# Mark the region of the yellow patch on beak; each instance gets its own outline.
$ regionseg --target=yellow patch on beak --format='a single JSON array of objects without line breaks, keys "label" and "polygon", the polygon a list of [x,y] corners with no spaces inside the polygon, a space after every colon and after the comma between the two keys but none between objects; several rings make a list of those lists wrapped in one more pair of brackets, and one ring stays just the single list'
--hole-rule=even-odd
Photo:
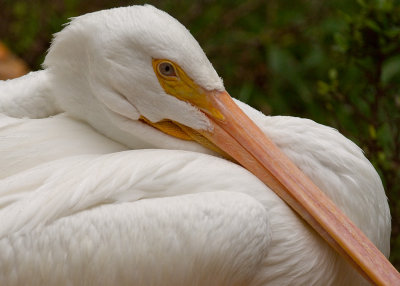
[{"label": "yellow patch on beak", "polygon": [[175,122],[171,120],[164,120],[154,123],[142,116],[141,116],[139,120],[171,136],[184,140],[191,141],[195,141],[205,147],[221,155],[225,158],[229,160],[234,161],[234,159],[229,155],[209,140],[201,134],[195,130],[179,123]]},{"label": "yellow patch on beak", "polygon": [[[223,120],[224,116],[215,108],[211,104],[209,97],[209,93],[199,86],[189,77],[185,73],[178,65],[168,60],[153,59],[152,64],[156,75],[161,85],[166,93],[179,99],[187,102],[204,112],[219,120]],[[195,141],[207,148],[218,153],[229,160],[233,160],[231,156],[230,156],[197,131],[184,125],[174,121],[166,119],[158,122],[152,122],[143,116],[141,116],[139,120],[171,136],[184,140]]]},{"label": "yellow patch on beak", "polygon": [[168,60],[162,59],[153,59],[152,63],[154,71],[159,81],[165,92],[179,99],[190,103],[211,116],[216,119],[223,120],[224,116],[212,105],[209,99],[208,92],[198,85],[176,64]]},{"label": "yellow patch on beak", "polygon": [[142,116],[141,115],[140,120],[141,121],[167,134],[183,140],[187,140],[189,141],[193,140],[191,136],[184,132],[177,124],[170,120],[164,120],[157,122],[154,123]]}]

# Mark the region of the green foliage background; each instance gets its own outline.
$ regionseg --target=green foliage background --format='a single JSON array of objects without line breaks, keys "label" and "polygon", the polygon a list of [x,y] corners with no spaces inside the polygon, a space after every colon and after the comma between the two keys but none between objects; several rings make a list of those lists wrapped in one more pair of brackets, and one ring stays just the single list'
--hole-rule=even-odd
[{"label": "green foliage background", "polygon": [[[225,85],[230,94],[262,110],[265,114],[307,117],[321,123],[335,127],[360,146],[381,175],[389,200],[393,221],[391,262],[400,270],[400,93],[400,0],[360,1],[334,0],[330,1],[310,0],[256,0],[246,1],[224,0],[190,1],[145,1],[166,11],[183,23],[198,40],[216,69],[224,79]],[[0,0],[0,38],[35,70],[40,68],[52,34],[62,29],[62,25],[71,17],[102,9],[143,3],[144,1],[123,1],[44,0],[38,1]]]}]

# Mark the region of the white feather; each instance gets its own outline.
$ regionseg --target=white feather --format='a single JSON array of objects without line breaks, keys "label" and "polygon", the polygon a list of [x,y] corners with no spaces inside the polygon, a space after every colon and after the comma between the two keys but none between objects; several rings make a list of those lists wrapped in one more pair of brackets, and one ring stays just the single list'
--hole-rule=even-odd
[{"label": "white feather", "polygon": [[[169,15],[150,6],[132,6],[93,13],[76,18],[56,36],[45,62],[45,69],[16,80],[0,83],[0,164],[0,285],[295,285],[364,285],[366,281],[297,216],[285,203],[248,171],[226,160],[201,153],[215,154],[194,143],[170,137],[136,120],[141,114],[150,119],[171,119],[191,127],[208,129],[208,121],[197,109],[164,93],[152,71],[151,58],[168,58],[178,63],[196,83],[208,89],[224,90],[222,82],[197,43],[186,29]],[[389,256],[390,215],[386,197],[379,176],[357,146],[334,130],[309,120],[290,117],[268,117],[238,101],[239,105],[247,114],[355,223],[385,255]],[[130,150],[144,148],[171,149],[176,150]]]}]

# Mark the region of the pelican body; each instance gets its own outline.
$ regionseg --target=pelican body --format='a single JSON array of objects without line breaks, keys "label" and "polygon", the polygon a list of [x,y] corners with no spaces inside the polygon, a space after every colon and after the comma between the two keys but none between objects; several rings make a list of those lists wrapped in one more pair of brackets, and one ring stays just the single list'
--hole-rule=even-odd
[{"label": "pelican body", "polygon": [[[376,277],[355,260],[345,258],[353,256],[329,229],[324,237],[326,224],[301,200],[291,196],[291,187],[273,168],[282,162],[286,173],[299,186],[315,186],[344,217],[349,218],[382,253],[376,260],[389,256],[390,214],[384,189],[377,173],[358,147],[335,130],[306,119],[280,116],[266,116],[243,103],[230,99],[221,80],[197,42],[181,24],[166,13],[151,6],[145,5],[104,10],[74,18],[54,39],[44,62],[44,69],[0,84],[0,285],[367,285],[372,281],[380,281],[379,270]],[[271,150],[279,150],[286,159],[260,156],[265,141],[246,141],[247,133],[254,131],[258,138],[268,135]],[[397,272],[390,272],[386,281],[395,281]],[[290,208],[279,196],[292,203]]]}]

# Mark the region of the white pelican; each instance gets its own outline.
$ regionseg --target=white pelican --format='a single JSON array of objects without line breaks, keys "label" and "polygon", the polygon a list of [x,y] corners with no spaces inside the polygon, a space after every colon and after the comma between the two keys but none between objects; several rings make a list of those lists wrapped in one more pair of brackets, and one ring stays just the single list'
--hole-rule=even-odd
[{"label": "white pelican", "polygon": [[[306,220],[369,279],[377,283],[397,282],[398,272],[339,214],[324,196],[308,197],[307,192],[318,187],[357,225],[385,256],[389,256],[390,215],[386,197],[379,176],[357,146],[332,129],[304,119],[288,117],[267,117],[237,100],[235,105],[226,92],[222,82],[196,41],[180,23],[167,14],[151,6],[131,6],[92,13],[76,18],[55,37],[44,63],[44,69],[0,84],[0,285],[362,285],[368,282],[267,186],[241,166],[219,157],[218,153],[239,162],[287,200]],[[300,168],[301,172],[260,132],[256,125]],[[364,269],[365,250],[357,241],[371,253]],[[236,104],[252,119],[247,118]]]}]

